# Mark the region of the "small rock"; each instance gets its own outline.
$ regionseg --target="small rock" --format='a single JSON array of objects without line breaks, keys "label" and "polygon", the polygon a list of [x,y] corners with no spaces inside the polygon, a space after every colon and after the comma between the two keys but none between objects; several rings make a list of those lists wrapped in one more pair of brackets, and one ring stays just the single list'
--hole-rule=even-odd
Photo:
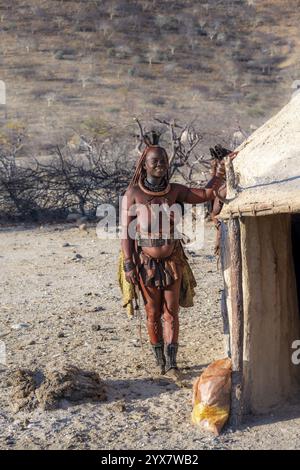
[{"label": "small rock", "polygon": [[71,245],[67,242],[63,244],[62,247],[68,247]]},{"label": "small rock", "polygon": [[30,423],[27,425],[27,429],[30,429],[35,428],[36,424],[35,426],[35,423]]},{"label": "small rock", "polygon": [[19,330],[21,329],[30,327],[30,324],[26,323],[21,323],[23,322],[16,324],[15,324],[10,327],[15,330]]},{"label": "small rock", "polygon": [[79,230],[84,231],[88,230],[87,229],[87,225],[85,224],[80,224],[79,226]]},{"label": "small rock", "polygon": [[5,438],[7,445],[14,445],[15,443],[15,439],[11,436],[9,436]]},{"label": "small rock", "polygon": [[82,259],[84,257],[78,253],[76,253],[74,257],[71,259],[74,261],[78,261]]},{"label": "small rock", "polygon": [[114,411],[124,412],[128,411],[126,409],[125,403],[122,401],[119,402],[117,402],[113,408],[116,410]]},{"label": "small rock", "polygon": [[107,310],[103,307],[101,306],[100,306],[96,307],[91,311],[94,312],[99,312]]},{"label": "small rock", "polygon": [[93,324],[92,326],[92,330],[95,331],[100,331],[101,330],[101,326],[98,324]]},{"label": "small rock", "polygon": [[65,336],[66,335],[62,332],[59,332],[57,336],[59,337],[57,338],[64,338]]}]

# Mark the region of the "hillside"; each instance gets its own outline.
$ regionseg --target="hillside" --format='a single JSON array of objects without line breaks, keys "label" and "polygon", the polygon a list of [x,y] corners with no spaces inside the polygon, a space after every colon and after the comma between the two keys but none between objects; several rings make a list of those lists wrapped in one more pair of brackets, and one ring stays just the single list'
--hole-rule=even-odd
[{"label": "hillside", "polygon": [[218,135],[230,133],[239,125],[248,132],[268,118],[288,100],[292,93],[293,83],[300,78],[299,25],[299,14],[300,1],[210,0],[205,1],[113,0],[90,1],[74,0],[17,0],[10,2],[1,1],[0,19],[1,43],[0,79],[6,82],[7,94],[6,120],[2,108],[0,138],[2,143],[13,134],[20,131],[25,135],[21,154],[47,154],[53,145],[65,139],[71,139],[75,132],[105,136],[122,132],[130,137],[133,128],[132,115],[139,115],[145,121],[153,116],[174,117],[184,122],[193,118],[197,118],[197,126],[207,132],[207,143]]}]

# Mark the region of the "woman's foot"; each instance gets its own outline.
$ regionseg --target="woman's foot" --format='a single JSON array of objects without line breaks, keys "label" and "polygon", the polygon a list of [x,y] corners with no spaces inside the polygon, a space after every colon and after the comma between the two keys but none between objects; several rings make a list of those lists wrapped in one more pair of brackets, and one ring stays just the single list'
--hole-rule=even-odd
[{"label": "woman's foot", "polygon": [[156,359],[156,367],[154,371],[155,375],[164,375],[165,373],[165,364],[166,362],[163,349],[163,343],[161,342],[162,343],[152,344],[152,348]]},{"label": "woman's foot", "polygon": [[165,374],[165,366],[163,365],[156,365],[156,366],[153,370],[153,375],[157,377],[164,376]]}]

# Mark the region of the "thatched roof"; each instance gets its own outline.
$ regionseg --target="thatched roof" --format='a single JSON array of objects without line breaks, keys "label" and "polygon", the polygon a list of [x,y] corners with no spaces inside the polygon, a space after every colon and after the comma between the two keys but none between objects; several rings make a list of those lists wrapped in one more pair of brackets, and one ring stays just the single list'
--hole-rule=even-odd
[{"label": "thatched roof", "polygon": [[240,191],[235,199],[228,204],[225,204],[220,216],[227,219],[230,215],[261,215],[279,213],[300,212],[300,91],[291,100],[281,111],[257,130],[238,148],[240,154],[233,160],[234,170],[238,175]]}]

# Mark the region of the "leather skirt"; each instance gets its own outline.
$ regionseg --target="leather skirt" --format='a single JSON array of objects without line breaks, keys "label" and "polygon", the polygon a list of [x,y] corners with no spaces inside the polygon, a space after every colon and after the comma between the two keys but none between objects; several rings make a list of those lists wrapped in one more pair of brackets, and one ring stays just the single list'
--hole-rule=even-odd
[{"label": "leather skirt", "polygon": [[163,258],[153,258],[142,251],[141,247],[138,247],[138,270],[144,285],[150,287],[155,287],[159,289],[163,289],[169,286],[179,278],[185,265],[187,258],[185,254],[180,241],[176,240],[174,245],[174,249],[170,256]]}]

